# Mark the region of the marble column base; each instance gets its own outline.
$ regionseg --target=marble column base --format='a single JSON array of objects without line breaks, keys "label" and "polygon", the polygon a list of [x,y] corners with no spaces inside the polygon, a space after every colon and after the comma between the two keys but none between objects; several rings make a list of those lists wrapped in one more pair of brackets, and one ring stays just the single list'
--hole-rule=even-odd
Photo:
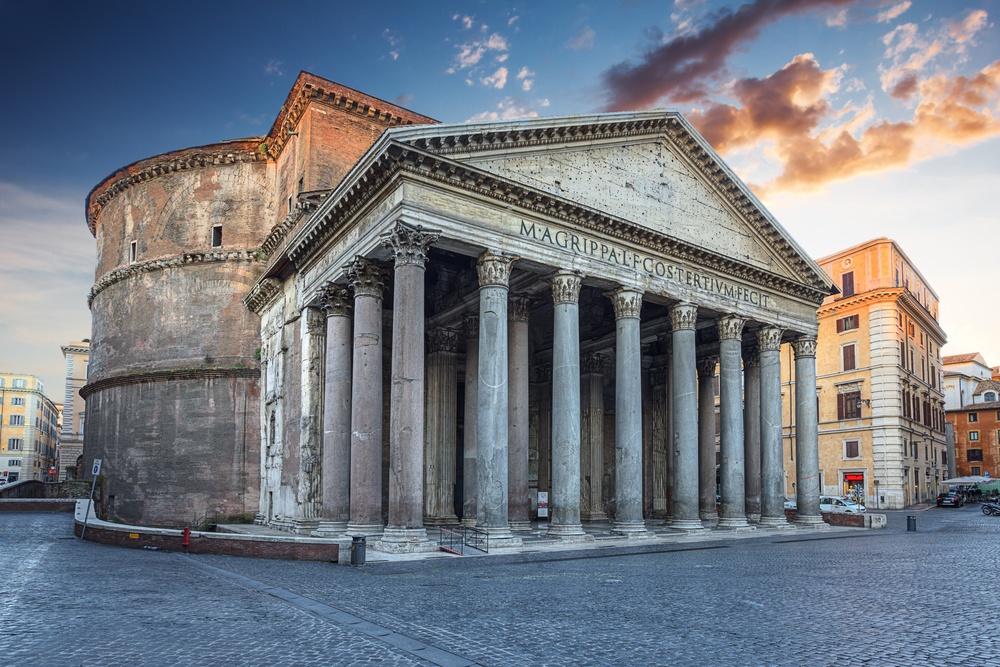
[{"label": "marble column base", "polygon": [[321,520],[318,527],[310,534],[315,537],[340,537],[345,535],[347,530],[348,522],[340,521],[336,522],[332,521],[323,521]]},{"label": "marble column base", "polygon": [[597,512],[586,512],[581,514],[581,521],[591,523],[599,522],[604,523],[609,521],[608,515],[602,511]]},{"label": "marble column base", "polygon": [[612,525],[611,534],[626,537],[629,539],[647,539],[655,536],[653,533],[647,530],[644,522],[616,522]]},{"label": "marble column base", "polygon": [[581,524],[568,524],[564,525],[560,524],[550,524],[547,530],[542,534],[546,537],[559,540],[565,542],[589,542],[594,541],[594,537],[583,530]]},{"label": "marble column base", "polygon": [[775,517],[770,517],[762,516],[756,526],[761,529],[773,529],[781,530],[794,529],[794,525],[788,521],[785,516]]},{"label": "marble column base", "polygon": [[730,532],[748,532],[756,530],[756,527],[749,525],[743,517],[737,518],[721,518],[715,528],[716,530]]},{"label": "marble column base", "polygon": [[718,512],[703,512],[699,511],[699,519],[702,521],[713,522],[718,521],[719,517]]},{"label": "marble column base", "polygon": [[387,527],[383,531],[381,536],[372,547],[379,551],[396,554],[433,552],[438,550],[437,544],[429,539],[426,530],[422,528],[391,528]]},{"label": "marble column base", "polygon": [[320,523],[320,519],[295,519],[292,523],[290,530],[293,533],[297,535],[310,535],[319,528]]},{"label": "marble column base", "polygon": [[476,518],[464,518],[460,523],[461,526],[468,528],[472,528],[476,527]]},{"label": "marble column base", "polygon": [[384,524],[370,524],[348,523],[346,535],[351,536],[369,536],[375,538],[381,535],[384,529]]},{"label": "marble column base", "polygon": [[451,526],[458,525],[459,523],[457,516],[453,514],[451,515],[446,515],[431,517],[425,517],[423,522],[427,525],[432,526]]},{"label": "marble column base", "polygon": [[479,530],[487,532],[489,537],[489,549],[518,547],[523,545],[523,541],[520,537],[513,535],[509,528],[501,527],[477,527]]},{"label": "marble column base", "polygon": [[674,518],[669,527],[672,530],[691,534],[704,533],[709,531],[702,523],[701,520],[695,519],[682,519]]},{"label": "marble column base", "polygon": [[531,532],[532,528],[532,525],[530,521],[509,521],[508,526],[511,531],[518,532]]},{"label": "marble column base", "polygon": [[662,525],[665,526],[670,527],[674,521],[674,517],[672,515],[668,514],[664,518]]},{"label": "marble column base", "polygon": [[746,519],[748,523],[752,524],[756,524],[760,522],[761,514],[757,513],[746,514]]},{"label": "marble column base", "polygon": [[253,525],[267,525],[267,517],[262,514],[256,514],[254,518]]},{"label": "marble column base", "polygon": [[795,527],[809,529],[828,529],[830,526],[824,522],[821,516],[797,516],[794,522]]}]

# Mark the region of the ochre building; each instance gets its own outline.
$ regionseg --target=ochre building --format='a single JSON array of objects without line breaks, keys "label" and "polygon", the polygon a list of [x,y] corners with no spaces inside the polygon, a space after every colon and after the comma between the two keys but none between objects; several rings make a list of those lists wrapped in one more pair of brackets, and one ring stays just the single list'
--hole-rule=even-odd
[{"label": "ochre building", "polygon": [[[546,535],[563,540],[587,540],[583,522],[610,521],[613,533],[639,539],[657,524],[683,531],[785,527],[781,365],[795,364],[797,383],[796,465],[801,466],[797,523],[820,526],[815,382],[817,307],[837,289],[680,115],[663,110],[446,126],[303,73],[268,137],[233,164],[241,198],[215,207],[207,193],[225,193],[222,158],[204,159],[208,173],[165,174],[189,183],[184,202],[206,199],[189,242],[238,241],[232,257],[158,265],[98,282],[94,303],[117,284],[133,281],[96,309],[90,386],[99,387],[97,356],[103,355],[106,401],[97,403],[100,437],[88,415],[87,444],[115,452],[135,517],[169,486],[156,479],[167,456],[179,461],[199,434],[218,427],[225,436],[197,440],[222,468],[224,485],[212,486],[190,461],[187,478],[168,477],[189,514],[226,500],[271,526],[309,535],[369,535],[371,546],[393,552],[430,549],[426,526],[463,522],[490,534],[493,545],[516,544],[547,498]],[[109,449],[122,416],[114,391],[145,401],[143,432],[159,431],[157,446],[139,433]],[[151,320],[171,323],[174,341],[162,340],[161,374],[138,368],[150,343],[142,334]],[[118,318],[113,299],[131,299],[139,285],[147,292],[142,319]],[[720,498],[716,501],[714,374],[719,367]],[[174,289],[172,273],[226,271],[228,282],[200,283],[192,275]],[[214,412],[178,413],[178,392],[197,406],[216,400]],[[112,245],[120,263],[129,261],[132,236],[118,233]],[[156,173],[123,189],[101,186],[118,197],[165,176]],[[164,422],[183,427],[183,445],[164,431]],[[116,226],[127,230],[130,209],[122,203]],[[97,351],[122,340],[129,354]],[[781,359],[782,342],[795,347],[793,360]],[[240,209],[235,232],[230,235],[227,215]],[[140,241],[135,261],[152,261]],[[205,305],[189,313],[184,302],[196,299]],[[263,195],[258,173],[272,175]]]}]

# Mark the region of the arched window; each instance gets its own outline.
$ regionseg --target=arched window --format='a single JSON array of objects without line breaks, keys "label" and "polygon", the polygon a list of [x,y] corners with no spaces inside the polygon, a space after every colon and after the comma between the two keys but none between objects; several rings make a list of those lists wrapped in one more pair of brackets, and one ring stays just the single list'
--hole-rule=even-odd
[{"label": "arched window", "polygon": [[983,398],[984,402],[997,402],[997,393],[992,391],[988,391],[984,393]]}]

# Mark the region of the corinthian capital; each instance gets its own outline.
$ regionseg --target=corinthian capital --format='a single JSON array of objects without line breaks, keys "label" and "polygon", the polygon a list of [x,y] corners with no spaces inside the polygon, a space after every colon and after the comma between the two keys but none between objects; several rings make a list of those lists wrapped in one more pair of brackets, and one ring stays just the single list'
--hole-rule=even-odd
[{"label": "corinthian capital", "polygon": [[423,267],[427,259],[427,252],[431,244],[440,239],[440,233],[435,231],[426,231],[420,226],[413,226],[399,221],[391,232],[381,238],[381,244],[392,251],[396,266],[414,265]]},{"label": "corinthian capital", "polygon": [[326,311],[327,317],[340,316],[350,316],[353,302],[349,289],[345,285],[337,283],[331,281],[324,284],[319,293],[319,297],[321,308]]},{"label": "corinthian capital", "polygon": [[792,342],[792,344],[796,358],[815,357],[817,348],[817,340],[814,338],[800,338]]},{"label": "corinthian capital", "polygon": [[464,318],[464,328],[467,339],[479,339],[479,314],[474,315],[469,315]]},{"label": "corinthian capital", "polygon": [[695,329],[697,317],[697,307],[689,303],[681,302],[669,308],[672,330]]},{"label": "corinthian capital", "polygon": [[756,345],[752,345],[743,349],[743,354],[744,367],[760,367],[760,353],[759,349]]},{"label": "corinthian capital", "polygon": [[697,361],[697,376],[702,379],[706,378],[710,378],[714,376],[718,360],[718,356],[708,356],[702,358]]},{"label": "corinthian capital", "polygon": [[428,353],[441,352],[457,352],[458,346],[458,331],[453,329],[441,328],[428,331]]},{"label": "corinthian capital", "polygon": [[357,257],[354,262],[346,267],[351,287],[354,292],[355,298],[365,296],[381,299],[386,275],[386,269],[380,262],[362,257]]},{"label": "corinthian capital", "polygon": [[639,318],[642,305],[642,297],[643,291],[635,288],[625,287],[620,287],[609,295],[613,305],[616,319],[629,318]]},{"label": "corinthian capital", "polygon": [[497,253],[488,250],[480,255],[477,264],[477,270],[480,287],[495,286],[508,287],[512,263],[518,260],[520,256]]},{"label": "corinthian capital", "polygon": [[529,296],[517,295],[509,298],[508,313],[509,320],[519,322],[524,322],[528,321],[532,304],[532,300]]},{"label": "corinthian capital", "polygon": [[743,330],[746,320],[734,315],[728,315],[718,319],[716,324],[720,340],[741,340]]},{"label": "corinthian capital", "polygon": [[780,328],[766,326],[757,331],[758,348],[760,352],[771,351],[776,351],[780,349],[783,331]]},{"label": "corinthian capital", "polygon": [[580,291],[582,284],[582,275],[578,272],[566,270],[559,270],[550,280],[553,300],[554,304],[574,304],[578,302]]},{"label": "corinthian capital", "polygon": [[581,356],[581,372],[587,374],[603,374],[606,363],[606,356],[596,353],[588,353]]}]

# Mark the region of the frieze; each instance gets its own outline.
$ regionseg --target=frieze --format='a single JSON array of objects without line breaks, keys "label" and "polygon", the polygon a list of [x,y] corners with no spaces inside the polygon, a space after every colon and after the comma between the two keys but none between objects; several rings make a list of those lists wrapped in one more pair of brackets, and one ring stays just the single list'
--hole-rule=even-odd
[{"label": "frieze", "polygon": [[328,317],[339,316],[350,316],[352,311],[353,301],[350,291],[345,285],[330,281],[324,284],[319,293],[319,297],[321,308],[325,310]]},{"label": "frieze", "polygon": [[757,331],[757,340],[759,352],[772,351],[780,350],[783,332],[781,329],[774,327],[764,327]]},{"label": "frieze", "polygon": [[561,270],[550,278],[551,291],[554,304],[577,304],[580,292],[582,285],[582,274],[577,272]]},{"label": "frieze", "polygon": [[732,315],[728,315],[718,319],[716,323],[718,333],[720,340],[741,340],[742,334],[746,319]]},{"label": "frieze", "polygon": [[257,251],[234,250],[224,252],[186,253],[171,257],[134,264],[124,268],[114,270],[106,274],[94,284],[87,297],[88,308],[92,305],[94,298],[101,292],[114,284],[140,274],[154,272],[192,264],[219,262],[252,262],[258,259]]},{"label": "frieze", "polygon": [[622,287],[616,290],[610,295],[614,309],[616,319],[629,318],[639,318],[642,306],[642,297],[643,291],[634,288]]},{"label": "frieze", "polygon": [[380,262],[362,257],[358,257],[350,264],[345,266],[355,298],[365,296],[382,300],[384,283],[388,273],[386,267]]},{"label": "frieze", "polygon": [[495,286],[508,287],[512,263],[520,259],[520,256],[497,253],[488,250],[481,254],[476,266],[480,287]]},{"label": "frieze", "polygon": [[697,307],[689,303],[679,303],[669,308],[672,330],[682,330],[695,329],[697,318]]},{"label": "frieze", "polygon": [[413,265],[422,267],[426,264],[428,248],[440,238],[440,233],[436,231],[424,230],[422,226],[413,226],[400,222],[395,225],[392,231],[380,239],[382,245],[392,251],[396,266]]}]

